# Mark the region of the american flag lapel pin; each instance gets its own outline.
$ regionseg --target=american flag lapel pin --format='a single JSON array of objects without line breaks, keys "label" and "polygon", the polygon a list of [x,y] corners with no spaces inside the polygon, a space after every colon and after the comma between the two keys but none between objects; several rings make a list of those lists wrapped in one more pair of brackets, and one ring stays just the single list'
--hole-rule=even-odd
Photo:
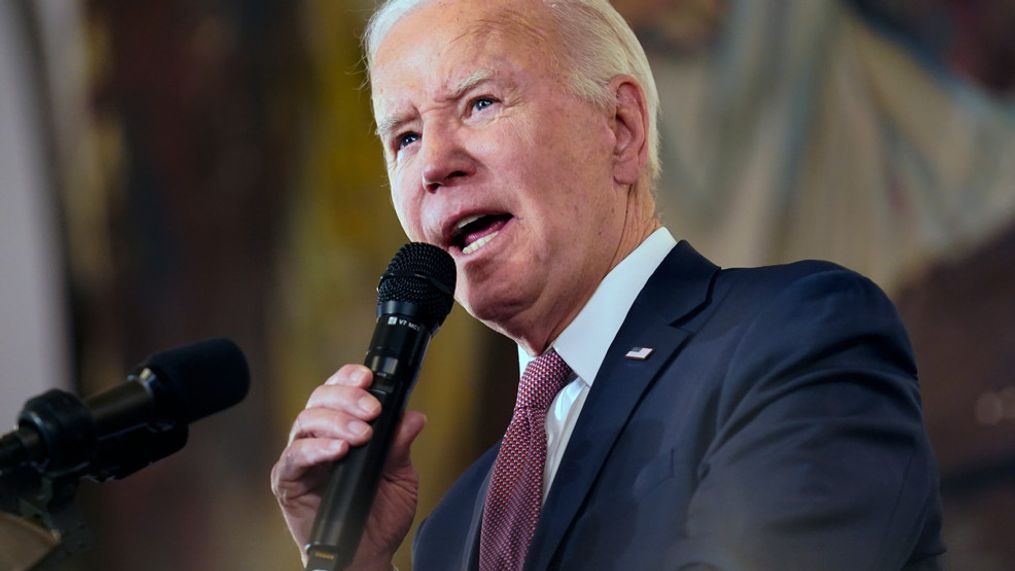
[{"label": "american flag lapel pin", "polygon": [[647,347],[634,347],[626,353],[625,358],[635,360],[645,360],[654,352],[653,348]]}]

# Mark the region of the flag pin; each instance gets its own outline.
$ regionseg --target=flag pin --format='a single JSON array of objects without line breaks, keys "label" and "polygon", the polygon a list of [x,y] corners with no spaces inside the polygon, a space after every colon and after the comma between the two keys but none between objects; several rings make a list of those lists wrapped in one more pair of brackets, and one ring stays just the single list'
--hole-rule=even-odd
[{"label": "flag pin", "polygon": [[652,354],[654,350],[648,347],[634,347],[626,353],[625,358],[636,360],[645,360]]}]

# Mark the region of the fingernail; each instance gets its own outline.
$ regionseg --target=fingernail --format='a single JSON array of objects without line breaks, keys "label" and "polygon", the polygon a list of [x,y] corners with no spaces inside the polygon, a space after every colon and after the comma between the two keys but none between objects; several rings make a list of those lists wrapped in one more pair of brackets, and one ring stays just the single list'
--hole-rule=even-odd
[{"label": "fingernail", "polygon": [[352,380],[357,383],[361,383],[365,379],[367,375],[367,371],[364,369],[356,369],[351,375]]},{"label": "fingernail", "polygon": [[337,375],[331,375],[325,382],[326,385],[333,385],[338,384],[339,381]]},{"label": "fingernail", "polygon": [[358,421],[351,421],[348,426],[350,430],[355,434],[361,436],[365,435],[369,429],[368,425],[362,422]]},{"label": "fingernail", "polygon": [[377,405],[377,401],[373,398],[368,396],[364,396],[358,401],[357,405],[359,409],[366,413],[372,413],[376,411]]}]

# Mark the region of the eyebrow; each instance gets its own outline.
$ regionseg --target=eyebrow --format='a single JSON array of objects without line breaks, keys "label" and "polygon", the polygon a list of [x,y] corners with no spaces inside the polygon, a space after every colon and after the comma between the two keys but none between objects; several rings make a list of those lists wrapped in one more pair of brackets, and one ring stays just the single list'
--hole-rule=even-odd
[{"label": "eyebrow", "polygon": [[[440,98],[441,100],[453,101],[459,99],[467,92],[476,86],[492,79],[495,75],[494,71],[489,69],[484,68],[475,71],[459,82],[449,91],[448,95]],[[412,121],[411,117],[405,114],[396,114],[377,121],[376,134],[382,138],[386,138],[391,132],[396,131],[402,124]]]},{"label": "eyebrow", "polygon": [[454,100],[461,98],[464,94],[474,87],[493,78],[495,74],[492,70],[484,68],[475,71],[457,84],[451,91],[447,99]]}]

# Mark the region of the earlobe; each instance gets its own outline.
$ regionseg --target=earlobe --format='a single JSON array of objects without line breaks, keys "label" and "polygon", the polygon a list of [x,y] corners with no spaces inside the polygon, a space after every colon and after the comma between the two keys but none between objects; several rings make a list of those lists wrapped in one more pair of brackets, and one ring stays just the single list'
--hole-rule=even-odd
[{"label": "earlobe", "polygon": [[611,81],[611,88],[617,100],[612,124],[615,138],[614,151],[614,180],[619,185],[632,185],[636,183],[645,167],[648,159],[648,142],[647,138],[648,122],[647,106],[643,90],[634,78],[629,76],[620,76]]}]

